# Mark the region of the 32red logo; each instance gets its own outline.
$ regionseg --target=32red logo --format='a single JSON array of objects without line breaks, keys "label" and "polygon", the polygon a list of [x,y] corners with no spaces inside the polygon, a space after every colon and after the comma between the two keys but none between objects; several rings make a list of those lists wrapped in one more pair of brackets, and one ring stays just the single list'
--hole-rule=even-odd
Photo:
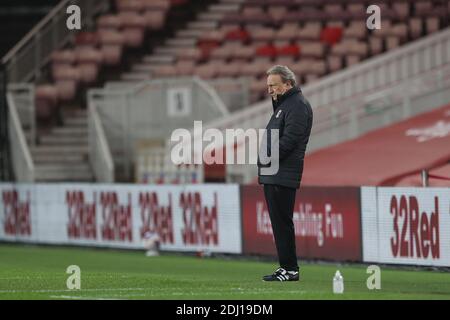
[{"label": "32red logo", "polygon": [[217,192],[214,193],[214,203],[211,208],[202,205],[202,200],[199,192],[188,192],[180,194],[179,204],[183,212],[183,217],[184,227],[182,230],[182,238],[184,244],[207,245],[209,244],[218,245],[218,231]]},{"label": "32red logo", "polygon": [[402,195],[398,201],[397,196],[392,196],[390,203],[390,212],[393,217],[393,229],[394,235],[390,238],[391,250],[394,257],[428,258],[431,252],[432,259],[438,259],[440,255],[439,220],[439,201],[438,196],[434,198],[435,211],[428,214],[425,212],[420,212],[419,207],[419,202],[415,196],[406,197]]},{"label": "32red logo", "polygon": [[31,193],[27,192],[27,197],[25,201],[20,201],[18,191],[13,189],[14,190],[2,191],[2,198],[4,206],[4,231],[6,235],[31,235],[30,203],[30,194]]},{"label": "32red logo", "polygon": [[168,193],[168,205],[166,206],[159,204],[157,192],[143,192],[139,194],[139,204],[141,211],[142,226],[140,229],[141,236],[142,238],[147,231],[157,232],[163,244],[164,243],[174,244],[172,209],[172,194]]}]

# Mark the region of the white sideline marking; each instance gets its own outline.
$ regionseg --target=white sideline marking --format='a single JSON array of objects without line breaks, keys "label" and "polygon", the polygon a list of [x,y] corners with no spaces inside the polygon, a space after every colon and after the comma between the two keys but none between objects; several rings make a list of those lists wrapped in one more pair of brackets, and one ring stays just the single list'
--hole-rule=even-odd
[{"label": "white sideline marking", "polygon": [[[68,290],[70,289],[56,290],[0,290],[0,294],[3,293],[66,293],[99,292],[142,291],[148,291],[147,293],[135,294],[119,294],[113,295],[123,298],[141,296],[148,296],[148,297],[164,295],[177,296],[219,296],[223,294],[250,295],[265,293],[269,294],[274,293],[266,289],[268,288],[254,289],[247,291],[244,289],[237,291],[236,288],[221,290],[199,292],[173,291],[181,288],[169,288],[165,290],[161,288],[156,291],[152,290],[152,288],[96,288],[92,289]],[[96,299],[101,300],[119,300],[119,298],[112,298],[92,297],[69,295],[51,295],[50,298],[75,299],[83,299],[92,300]],[[307,291],[301,290],[287,290],[282,293],[291,294],[302,295],[307,293]]]},{"label": "white sideline marking", "polygon": [[126,295],[117,294],[115,295],[110,295],[110,297],[97,297],[81,296],[61,295],[53,295],[49,296],[50,298],[59,299],[71,299],[90,300],[125,300],[122,298],[130,297],[145,296],[145,294],[134,294]]},{"label": "white sideline marking", "polygon": [[123,299],[109,298],[88,297],[78,296],[73,296],[63,295],[57,296],[53,295],[49,297],[51,298],[60,299],[68,299],[85,300],[121,300]]},{"label": "white sideline marking", "polygon": [[[56,290],[48,289],[50,290],[43,289],[41,290],[0,290],[0,293],[43,293],[70,292],[74,292],[74,290],[66,289]],[[104,289],[98,288],[94,288],[96,289],[82,289],[78,290],[81,292],[92,291],[132,291],[137,290],[135,291],[144,290],[148,290],[145,288],[102,288]]]}]

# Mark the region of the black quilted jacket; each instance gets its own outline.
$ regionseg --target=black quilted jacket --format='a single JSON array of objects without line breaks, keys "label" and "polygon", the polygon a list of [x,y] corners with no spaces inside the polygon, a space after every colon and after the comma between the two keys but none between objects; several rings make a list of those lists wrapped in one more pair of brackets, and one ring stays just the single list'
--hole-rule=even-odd
[{"label": "black quilted jacket", "polygon": [[271,164],[262,165],[258,156],[258,180],[260,184],[272,184],[295,188],[299,188],[303,170],[304,157],[312,126],[313,118],[313,114],[312,109],[309,103],[298,88],[292,88],[284,94],[277,98],[277,101],[272,100],[274,112],[266,128],[268,135],[266,136],[268,153],[271,157],[270,142],[271,138],[270,129],[279,129],[279,169],[277,173],[272,175],[265,175],[261,174],[261,167],[267,167]]}]

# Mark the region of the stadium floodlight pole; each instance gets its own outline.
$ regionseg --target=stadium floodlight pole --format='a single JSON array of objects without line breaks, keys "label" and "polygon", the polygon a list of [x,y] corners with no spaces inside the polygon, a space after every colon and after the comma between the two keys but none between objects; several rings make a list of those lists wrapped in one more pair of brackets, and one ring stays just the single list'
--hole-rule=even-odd
[{"label": "stadium floodlight pole", "polygon": [[11,168],[10,155],[8,133],[8,113],[6,97],[7,90],[6,85],[7,81],[6,76],[6,69],[4,64],[1,64],[0,67],[0,181],[11,181]]}]

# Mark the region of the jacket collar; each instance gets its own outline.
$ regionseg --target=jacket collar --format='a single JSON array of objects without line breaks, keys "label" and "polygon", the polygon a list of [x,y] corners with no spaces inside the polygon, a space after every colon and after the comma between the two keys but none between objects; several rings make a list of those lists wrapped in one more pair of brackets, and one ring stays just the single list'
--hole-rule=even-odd
[{"label": "jacket collar", "polygon": [[278,94],[276,102],[272,97],[272,103],[274,112],[288,97],[301,92],[300,88],[294,87],[286,91],[283,95],[279,95]]}]

